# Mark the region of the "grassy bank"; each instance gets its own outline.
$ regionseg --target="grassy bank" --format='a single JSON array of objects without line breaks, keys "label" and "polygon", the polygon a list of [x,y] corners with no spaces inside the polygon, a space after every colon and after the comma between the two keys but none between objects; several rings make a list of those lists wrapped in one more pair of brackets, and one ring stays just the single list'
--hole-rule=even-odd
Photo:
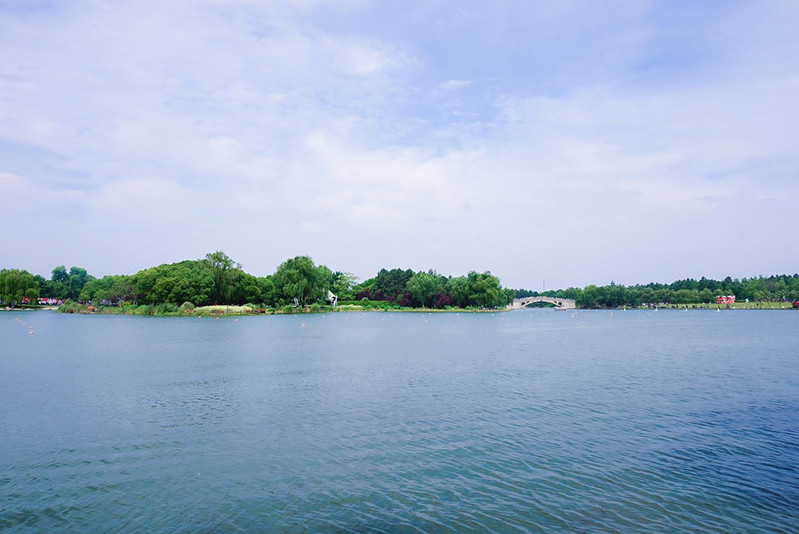
[{"label": "grassy bank", "polygon": [[793,309],[793,302],[737,302],[729,304],[704,303],[684,304],[658,304],[657,306],[621,307],[616,309],[688,309],[707,309],[714,310],[719,309],[724,310],[728,309],[743,310],[768,310]]},{"label": "grassy bank", "polygon": [[88,305],[72,302],[67,302],[59,307],[58,311],[62,313],[130,315],[141,316],[185,316],[189,317],[196,316],[229,316],[288,313],[303,311],[292,307],[292,311],[272,308],[263,308],[253,305],[238,306],[232,305],[217,305],[197,307],[190,303],[185,303],[180,306],[173,304],[143,305],[127,304],[119,306],[98,306]]},{"label": "grassy bank", "polygon": [[217,316],[266,315],[324,313],[357,312],[392,312],[463,313],[494,312],[503,310],[480,310],[469,307],[465,308],[449,307],[442,309],[415,308],[401,307],[385,301],[346,301],[335,307],[326,305],[314,304],[304,307],[297,307],[289,305],[278,308],[253,305],[236,306],[232,305],[216,305],[196,307],[189,302],[179,306],[173,304],[143,305],[126,304],[119,306],[97,306],[68,302],[59,307],[58,311],[62,313],[85,314],[113,314],[118,315],[190,317]]}]

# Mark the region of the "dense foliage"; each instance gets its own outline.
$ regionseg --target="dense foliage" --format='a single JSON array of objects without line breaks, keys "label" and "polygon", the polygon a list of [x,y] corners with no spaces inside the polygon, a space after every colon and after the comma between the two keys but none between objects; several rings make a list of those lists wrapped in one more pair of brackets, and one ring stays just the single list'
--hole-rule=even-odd
[{"label": "dense foliage", "polygon": [[16,305],[24,303],[39,297],[39,287],[34,276],[29,272],[22,270],[14,270],[4,269],[0,271],[0,302],[10,305]]},{"label": "dense foliage", "polygon": [[470,272],[467,276],[449,277],[439,274],[432,270],[415,273],[411,270],[394,269],[390,270],[381,269],[376,277],[367,280],[355,288],[356,298],[374,301],[386,301],[402,307],[422,307],[438,309],[454,306],[464,308],[470,307],[485,308],[498,308],[510,303],[514,297],[514,291],[502,288],[499,279],[488,272],[484,273]]},{"label": "dense foliage", "polygon": [[309,256],[298,256],[284,261],[271,276],[257,277],[244,272],[239,264],[222,252],[213,252],[198,260],[190,260],[148,268],[131,275],[112,275],[96,279],[79,267],[55,267],[49,280],[23,271],[4,270],[0,275],[0,301],[6,305],[33,303],[39,297],[61,301],[70,300],[96,306],[131,305],[168,310],[187,309],[212,305],[252,305],[257,308],[319,307],[336,298],[342,301],[381,302],[392,307],[420,307],[441,309],[450,306],[489,308],[501,307],[512,301],[514,291],[502,288],[498,279],[489,273],[470,272],[467,276],[447,277],[433,271],[421,272],[400,269],[382,270],[376,276],[358,285],[354,274],[338,271],[334,272],[324,265],[316,265]]},{"label": "dense foliage", "polygon": [[213,305],[253,305],[257,308],[319,307],[335,297],[340,301],[363,304],[369,307],[399,307],[441,309],[452,307],[492,309],[508,305],[514,298],[539,295],[574,299],[581,308],[632,307],[658,303],[681,304],[713,303],[719,295],[734,295],[738,301],[799,301],[799,274],[737,279],[728,277],[721,281],[703,278],[679,280],[670,284],[651,283],[646,285],[627,286],[614,284],[542,292],[501,288],[500,280],[489,272],[479,273],[473,271],[464,276],[444,276],[432,270],[415,272],[410,269],[381,269],[376,276],[358,284],[354,275],[315,264],[309,256],[299,256],[284,261],[271,276],[257,277],[243,271],[241,266],[222,252],[213,252],[198,260],[190,260],[148,268],[131,275],[112,275],[97,279],[80,267],[55,266],[49,280],[21,269],[0,269],[0,305],[11,306],[37,303],[37,299],[68,300],[104,306],[126,304],[174,310]]},{"label": "dense foliage", "polygon": [[83,288],[87,283],[96,279],[87,273],[86,269],[74,266],[67,271],[64,265],[53,268],[51,275],[51,279],[47,280],[40,276],[35,277],[42,297],[58,299],[78,299]]}]

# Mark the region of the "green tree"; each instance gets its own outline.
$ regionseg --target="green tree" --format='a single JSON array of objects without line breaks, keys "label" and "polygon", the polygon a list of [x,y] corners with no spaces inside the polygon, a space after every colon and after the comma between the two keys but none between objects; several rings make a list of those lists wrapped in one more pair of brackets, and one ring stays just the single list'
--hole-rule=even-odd
[{"label": "green tree", "polygon": [[216,303],[229,303],[232,297],[233,287],[233,280],[236,276],[235,271],[239,271],[241,267],[240,263],[235,262],[223,252],[217,251],[206,255],[204,261],[211,270],[213,275],[214,285],[211,295],[211,300]]},{"label": "green tree", "polygon": [[267,301],[268,297],[265,287],[262,280],[254,276],[239,270],[234,270],[231,275],[229,282],[231,286],[229,303],[240,305],[250,303],[262,303]]},{"label": "green tree", "polygon": [[136,287],[134,279],[131,276],[122,276],[117,276],[113,283],[109,289],[107,298],[112,301],[117,302],[122,302],[136,299]]},{"label": "green tree", "polygon": [[110,290],[116,280],[120,278],[120,276],[109,275],[99,279],[91,280],[85,283],[79,295],[79,299],[82,301],[91,301],[96,304],[102,301],[108,300],[112,300],[110,296]]},{"label": "green tree", "polygon": [[66,269],[65,266],[61,265],[54,268],[51,273],[51,279],[53,282],[62,283],[66,284],[69,279],[69,274]]},{"label": "green tree", "polygon": [[83,288],[86,283],[95,279],[93,276],[89,275],[86,269],[80,267],[72,266],[69,271],[67,285],[67,297],[74,300],[78,299]]},{"label": "green tree", "polygon": [[708,288],[700,290],[698,296],[699,302],[706,303],[710,303],[715,301],[715,296],[713,292]]},{"label": "green tree", "polygon": [[644,287],[639,289],[638,294],[638,302],[634,305],[647,304],[652,304],[655,300],[655,293],[653,289],[649,287]]},{"label": "green tree", "polygon": [[471,286],[467,278],[463,276],[451,278],[447,281],[446,289],[451,297],[454,304],[459,307],[466,307],[472,305],[471,294]]},{"label": "green tree", "polygon": [[432,307],[434,298],[436,294],[443,291],[444,287],[440,276],[431,269],[427,273],[423,272],[414,273],[405,286],[419,305],[423,307]]},{"label": "green tree", "polygon": [[192,261],[189,260],[173,264],[165,264],[147,269],[135,274],[133,278],[135,282],[135,293],[144,304],[157,304],[170,303],[179,305],[185,302],[191,302],[197,305],[209,304],[215,285],[213,272],[204,261]]},{"label": "green tree", "polygon": [[774,289],[772,293],[775,300],[780,300],[787,299],[788,291],[789,286],[785,279],[781,277],[782,278],[777,279],[774,285]]},{"label": "green tree", "polygon": [[405,270],[396,268],[391,270],[381,269],[378,274],[374,279],[369,289],[369,298],[375,300],[384,300],[395,301],[401,295],[407,292],[408,288],[407,284],[414,275],[411,269]]},{"label": "green tree", "polygon": [[689,289],[680,289],[673,292],[672,302],[676,304],[688,304],[695,303],[699,301],[699,292],[695,290]]},{"label": "green tree", "polygon": [[608,286],[601,288],[602,292],[602,298],[600,304],[606,307],[620,307],[626,304],[627,294],[626,288],[622,285],[618,285],[613,282]]},{"label": "green tree", "polygon": [[355,298],[353,290],[357,284],[357,278],[354,274],[345,272],[335,271],[332,276],[331,291],[337,296],[339,300],[352,300]]},{"label": "green tree", "polygon": [[330,270],[323,266],[317,267],[309,256],[298,256],[287,260],[282,263],[272,277],[277,292],[284,303],[293,302],[297,305],[305,306],[310,303],[322,302],[326,299],[330,284]]},{"label": "green tree", "polygon": [[69,275],[66,267],[62,265],[54,268],[51,273],[51,277],[44,289],[44,296],[49,298],[64,299],[68,298],[69,286]]},{"label": "green tree", "polygon": [[489,272],[479,273],[473,271],[467,274],[467,278],[470,288],[470,300],[476,305],[483,308],[488,308],[497,307],[503,305],[504,294],[502,293],[499,279],[494,276]]},{"label": "green tree", "polygon": [[576,300],[576,306],[583,308],[595,308],[599,306],[601,295],[601,291],[597,285],[587,285]]},{"label": "green tree", "polygon": [[278,290],[276,287],[273,276],[269,274],[269,276],[258,278],[259,285],[261,289],[261,297],[260,302],[267,304],[277,304],[280,300],[280,295]]},{"label": "green tree", "polygon": [[39,288],[34,275],[25,270],[11,269],[4,269],[0,271],[0,302],[6,305],[14,306],[23,303],[25,298],[29,299],[29,303],[35,303],[35,299],[39,296]]}]

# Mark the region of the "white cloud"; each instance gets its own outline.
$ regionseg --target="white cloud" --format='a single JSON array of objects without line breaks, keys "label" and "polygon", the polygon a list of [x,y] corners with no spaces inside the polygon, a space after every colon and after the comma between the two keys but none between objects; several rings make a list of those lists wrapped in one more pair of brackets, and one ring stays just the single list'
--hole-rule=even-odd
[{"label": "white cloud", "polygon": [[445,91],[454,91],[460,89],[469,85],[473,82],[466,80],[448,80],[439,86]]}]

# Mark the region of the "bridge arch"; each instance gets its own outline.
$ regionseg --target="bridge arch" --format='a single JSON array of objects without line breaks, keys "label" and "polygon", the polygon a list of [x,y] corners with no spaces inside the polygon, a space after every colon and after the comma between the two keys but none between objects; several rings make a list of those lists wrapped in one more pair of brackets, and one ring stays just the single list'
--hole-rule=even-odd
[{"label": "bridge arch", "polygon": [[520,309],[532,303],[539,302],[543,302],[551,304],[558,308],[565,309],[572,309],[576,308],[576,302],[572,299],[541,296],[529,296],[531,297],[518,298],[513,300],[512,309]]}]

